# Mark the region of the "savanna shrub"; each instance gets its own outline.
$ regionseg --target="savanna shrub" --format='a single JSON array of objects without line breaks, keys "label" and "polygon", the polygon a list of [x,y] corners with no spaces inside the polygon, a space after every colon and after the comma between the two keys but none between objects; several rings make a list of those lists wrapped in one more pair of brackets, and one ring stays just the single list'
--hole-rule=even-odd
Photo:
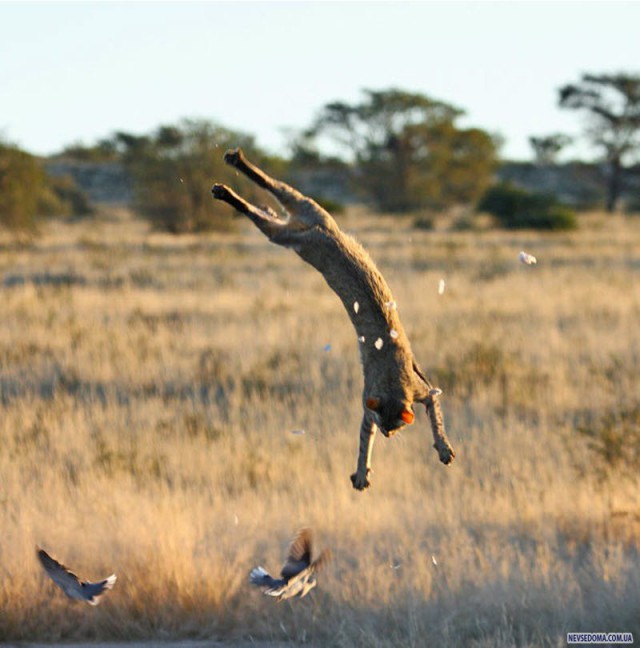
[{"label": "savanna shrub", "polygon": [[48,177],[39,159],[11,144],[0,141],[0,225],[16,230],[35,230],[38,217],[57,216],[75,216],[91,213],[92,209],[86,194],[79,189],[71,177]]},{"label": "savanna shrub", "polygon": [[35,220],[38,214],[39,198],[46,186],[46,178],[43,170],[36,158],[12,145],[0,142],[0,223],[8,228],[26,230],[35,228]]},{"label": "savanna shrub", "polygon": [[553,231],[575,229],[577,225],[575,212],[567,207],[557,202],[553,196],[535,192],[529,192],[514,186],[509,183],[498,183],[487,190],[477,205],[477,211],[491,213],[501,226],[507,229],[526,229],[549,230]]},{"label": "savanna shrub", "polygon": [[[212,199],[211,192],[212,184],[217,181],[237,187],[239,173],[222,161],[225,149],[242,147],[248,157],[262,167],[265,163],[272,173],[278,161],[269,160],[256,147],[251,136],[235,132],[203,120],[184,120],[176,126],[161,126],[153,133],[144,137],[117,132],[113,146],[120,154],[126,168],[133,178],[135,208],[159,230],[175,233],[232,230],[235,225],[228,207]],[[259,194],[258,188],[242,180],[242,196],[253,203]]]},{"label": "savanna shrub", "polygon": [[64,209],[63,214],[70,216],[81,216],[93,214],[94,209],[87,195],[78,185],[70,175],[50,178],[50,184],[53,191],[62,203]]},{"label": "savanna shrub", "polygon": [[315,200],[320,206],[333,215],[337,215],[344,214],[346,209],[344,203],[334,199],[330,198],[326,198],[321,196],[315,198]]},{"label": "savanna shrub", "polygon": [[427,231],[433,231],[435,228],[435,220],[432,216],[428,215],[421,215],[415,217],[413,221],[413,226],[415,229]]},{"label": "savanna shrub", "polygon": [[46,185],[40,195],[38,205],[38,215],[43,216],[83,216],[95,213],[87,195],[77,184],[70,175],[64,176],[53,176],[48,178]]}]

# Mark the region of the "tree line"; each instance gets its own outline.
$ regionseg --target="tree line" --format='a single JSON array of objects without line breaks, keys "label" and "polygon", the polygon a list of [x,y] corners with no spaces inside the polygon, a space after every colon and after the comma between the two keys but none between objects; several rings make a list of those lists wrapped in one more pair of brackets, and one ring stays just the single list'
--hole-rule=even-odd
[{"label": "tree line", "polygon": [[[218,212],[209,195],[212,180],[234,183],[236,174],[221,161],[224,149],[240,145],[259,165],[279,177],[299,182],[301,171],[326,172],[339,176],[359,199],[379,211],[398,213],[443,209],[462,204],[487,209],[500,205],[504,212],[494,214],[504,226],[545,226],[557,206],[550,197],[528,196],[520,188],[495,186],[495,173],[499,163],[500,137],[479,128],[464,128],[459,125],[464,110],[426,95],[393,88],[385,90],[363,90],[361,100],[353,103],[334,101],[322,106],[309,128],[292,135],[287,158],[266,155],[250,134],[234,131],[206,120],[184,120],[174,125],[165,125],[144,136],[119,131],[91,146],[72,145],[62,151],[61,157],[96,162],[117,162],[125,167],[134,185],[134,207],[158,228],[173,232],[228,228],[228,215]],[[616,210],[629,166],[637,160],[640,143],[640,75],[622,74],[585,75],[577,82],[558,89],[558,106],[586,115],[584,135],[597,151],[606,169],[606,210]],[[68,178],[50,178],[43,171],[41,161],[9,143],[0,141],[0,223],[13,228],[32,225],[38,215],[77,215],[91,210],[89,202]],[[565,134],[534,135],[529,140],[538,165],[554,165],[559,153],[573,140]],[[513,220],[503,208],[508,204],[520,214]],[[335,207],[329,196],[318,195],[319,202]],[[523,211],[537,210],[538,217],[522,217]],[[566,213],[557,222],[569,223]]]},{"label": "tree line", "polygon": [[0,224],[10,229],[28,230],[35,228],[36,217],[59,216],[73,216],[91,214],[93,209],[86,196],[75,184],[71,177],[58,177],[54,178],[47,176],[40,160],[10,143],[0,140]]}]

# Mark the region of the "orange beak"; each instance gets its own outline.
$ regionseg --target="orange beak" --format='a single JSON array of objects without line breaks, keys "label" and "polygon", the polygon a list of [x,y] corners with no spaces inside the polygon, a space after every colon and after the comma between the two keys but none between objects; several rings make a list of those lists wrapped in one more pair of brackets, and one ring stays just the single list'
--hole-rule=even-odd
[{"label": "orange beak", "polygon": [[405,423],[409,425],[413,423],[415,417],[414,413],[410,410],[406,409],[404,409],[400,415],[401,420],[405,422]]}]

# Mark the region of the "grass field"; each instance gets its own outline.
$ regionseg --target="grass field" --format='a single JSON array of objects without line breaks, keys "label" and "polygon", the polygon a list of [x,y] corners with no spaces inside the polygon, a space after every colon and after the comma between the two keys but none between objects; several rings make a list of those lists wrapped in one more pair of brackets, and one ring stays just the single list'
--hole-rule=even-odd
[{"label": "grass field", "polygon": [[[420,410],[415,424],[390,441],[379,436],[374,447],[372,486],[365,494],[352,490],[349,477],[356,464],[362,383],[355,334],[335,294],[294,253],[272,246],[246,223],[235,234],[172,237],[154,233],[125,213],[108,213],[90,222],[48,224],[38,239],[20,244],[3,239],[0,249],[2,323],[0,334],[0,640],[116,640],[167,639],[284,640],[330,646],[563,646],[568,631],[628,631],[640,639],[640,498],[638,493],[640,332],[640,220],[584,216],[579,232],[553,235],[412,229],[408,221],[376,218],[354,209],[339,221],[368,247],[392,288],[417,359],[443,393],[442,403],[457,458],[448,469],[438,462],[425,413]],[[290,537],[302,525],[314,528],[318,548],[331,547],[334,558],[316,590],[304,600],[278,604],[248,586],[248,571],[257,564],[278,571]],[[34,554],[37,543],[91,581],[116,571],[119,582],[98,608],[71,603],[43,574]],[[539,258],[536,266],[523,266],[517,259],[521,248]]]}]

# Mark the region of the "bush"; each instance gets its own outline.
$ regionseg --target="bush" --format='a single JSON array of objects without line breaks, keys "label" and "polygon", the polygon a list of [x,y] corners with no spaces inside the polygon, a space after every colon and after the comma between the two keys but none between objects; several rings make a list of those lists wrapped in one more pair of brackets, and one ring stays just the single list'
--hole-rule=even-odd
[{"label": "bush", "polygon": [[416,216],[413,220],[413,228],[415,229],[427,231],[433,231],[435,228],[435,220],[433,216],[427,215]]},{"label": "bush", "polygon": [[486,212],[494,216],[500,225],[507,229],[525,229],[548,230],[554,231],[575,229],[577,225],[576,215],[574,211],[556,201],[554,197],[546,194],[525,191],[508,183],[500,183],[487,190],[477,206],[477,211]]},{"label": "bush", "polygon": [[71,177],[49,178],[40,161],[35,157],[10,144],[0,142],[0,224],[10,229],[19,230],[35,230],[37,218],[43,216],[75,216],[91,213],[92,209],[87,197],[77,186]]},{"label": "bush", "polygon": [[[272,168],[278,161],[268,160],[256,149],[252,137],[231,131],[203,120],[184,120],[177,126],[162,126],[150,135],[136,136],[125,133],[116,133],[113,147],[120,152],[121,158],[133,178],[135,207],[156,229],[177,234],[212,230],[225,231],[235,228],[235,223],[227,207],[212,199],[211,189],[214,182],[237,185],[237,172],[223,162],[223,153],[228,148],[242,147],[247,155],[259,164]],[[255,187],[241,190],[243,196],[250,201],[257,196]],[[258,199],[264,200],[264,194]]]},{"label": "bush", "polygon": [[94,210],[85,192],[81,190],[70,175],[50,177],[39,198],[38,207],[38,213],[42,216],[83,216],[92,214]]},{"label": "bush", "polygon": [[46,188],[46,176],[36,158],[12,145],[0,143],[0,223],[8,228],[27,230],[35,228],[35,219],[38,214],[39,200]]},{"label": "bush", "polygon": [[345,214],[345,204],[337,200],[330,198],[326,198],[321,196],[315,198],[315,201],[324,209],[331,214],[335,216],[336,215]]}]

